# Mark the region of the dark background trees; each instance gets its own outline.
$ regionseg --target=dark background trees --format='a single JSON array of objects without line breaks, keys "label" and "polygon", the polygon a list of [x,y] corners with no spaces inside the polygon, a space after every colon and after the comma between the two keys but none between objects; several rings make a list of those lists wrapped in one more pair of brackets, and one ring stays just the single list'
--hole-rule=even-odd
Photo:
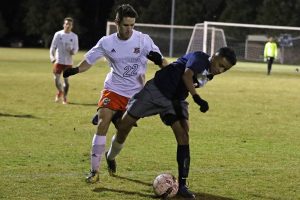
[{"label": "dark background trees", "polygon": [[[1,2],[0,11],[0,46],[7,46],[18,45],[20,41],[24,46],[31,47],[49,47],[52,38],[54,33],[62,28],[63,18],[67,16],[72,16],[75,20],[74,30],[79,36],[81,48],[89,48],[95,44],[106,32],[106,21],[114,19],[114,10],[118,4],[129,3],[135,7],[139,14],[137,22],[142,23],[170,24],[171,12],[171,0],[71,0],[49,0],[45,1],[37,0],[6,0]],[[180,25],[192,25],[205,21],[215,21],[258,24],[264,24],[290,26],[300,26],[300,0],[232,0],[228,1],[224,0],[177,0],[175,6],[175,24]]]}]

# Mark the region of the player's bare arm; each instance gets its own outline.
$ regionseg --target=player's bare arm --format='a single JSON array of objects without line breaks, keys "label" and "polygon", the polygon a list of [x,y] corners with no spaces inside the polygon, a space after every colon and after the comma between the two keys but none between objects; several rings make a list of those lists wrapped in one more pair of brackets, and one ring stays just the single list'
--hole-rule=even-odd
[{"label": "player's bare arm", "polygon": [[197,94],[194,84],[193,79],[194,73],[191,69],[187,68],[186,68],[182,78],[183,78],[183,80],[185,84],[185,85],[189,92],[192,96],[196,94]]},{"label": "player's bare arm", "polygon": [[193,80],[194,72],[190,69],[186,68],[185,73],[184,71],[183,77],[182,77],[186,87],[189,92],[192,96],[195,103],[197,103],[200,107],[200,111],[204,113],[207,111],[208,111],[209,107],[208,102],[203,99],[197,94],[194,84]]},{"label": "player's bare arm", "polygon": [[80,73],[84,72],[91,68],[93,66],[91,65],[85,60],[84,60],[80,62],[78,66],[79,72]]},{"label": "player's bare arm", "polygon": [[80,62],[78,66],[79,67],[70,68],[66,69],[63,73],[63,77],[65,78],[69,78],[67,77],[74,75],[78,73],[81,73],[86,71],[90,68],[91,68],[92,65],[90,64],[85,60],[84,60]]}]

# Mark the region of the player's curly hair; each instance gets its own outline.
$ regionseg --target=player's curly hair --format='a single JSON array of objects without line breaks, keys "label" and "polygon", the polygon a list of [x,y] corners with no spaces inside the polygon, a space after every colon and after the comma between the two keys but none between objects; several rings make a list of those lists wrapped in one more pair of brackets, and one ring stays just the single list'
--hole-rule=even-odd
[{"label": "player's curly hair", "polygon": [[138,18],[138,15],[134,8],[129,4],[123,4],[119,6],[118,6],[116,10],[116,18],[115,20],[119,22],[125,17]]},{"label": "player's curly hair", "polygon": [[225,57],[232,65],[232,66],[236,64],[237,61],[235,52],[234,51],[234,50],[228,47],[222,47],[216,52],[220,55],[218,56]]}]

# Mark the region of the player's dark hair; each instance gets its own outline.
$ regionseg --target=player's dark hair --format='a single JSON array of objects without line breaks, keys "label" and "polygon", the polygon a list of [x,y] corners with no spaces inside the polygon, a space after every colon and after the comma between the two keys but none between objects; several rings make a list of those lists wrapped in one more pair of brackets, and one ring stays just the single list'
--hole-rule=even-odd
[{"label": "player's dark hair", "polygon": [[138,15],[134,8],[132,6],[128,4],[121,4],[123,5],[118,6],[116,10],[116,21],[120,22],[124,17],[138,18]]},{"label": "player's dark hair", "polygon": [[236,64],[237,61],[235,52],[234,51],[234,50],[228,47],[223,47],[221,48],[216,52],[219,53],[219,56],[224,57],[232,64],[232,66]]}]

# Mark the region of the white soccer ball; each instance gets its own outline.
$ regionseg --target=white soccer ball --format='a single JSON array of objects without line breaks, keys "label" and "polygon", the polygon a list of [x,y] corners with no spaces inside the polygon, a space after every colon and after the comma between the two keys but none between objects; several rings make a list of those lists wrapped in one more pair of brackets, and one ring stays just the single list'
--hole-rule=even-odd
[{"label": "white soccer ball", "polygon": [[173,197],[177,194],[178,188],[178,182],[174,176],[170,174],[166,173],[165,173],[158,175],[154,180],[153,184],[153,188],[154,192],[157,196],[165,198],[169,198]]}]

